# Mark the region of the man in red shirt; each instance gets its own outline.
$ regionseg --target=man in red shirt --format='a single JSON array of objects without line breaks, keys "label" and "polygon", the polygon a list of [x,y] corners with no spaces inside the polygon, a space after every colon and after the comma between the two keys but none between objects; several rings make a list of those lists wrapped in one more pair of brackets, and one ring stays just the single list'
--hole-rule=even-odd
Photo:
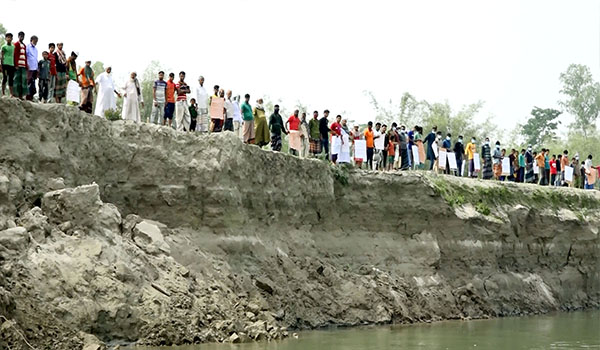
[{"label": "man in red shirt", "polygon": [[24,43],[25,33],[20,31],[18,34],[18,41],[14,45],[14,60],[15,72],[13,85],[13,89],[15,96],[20,99],[23,99],[23,95],[27,93],[28,89],[27,84],[27,75],[28,65],[26,51],[26,44]]},{"label": "man in red shirt", "polygon": [[289,118],[286,122],[285,126],[289,131],[289,147],[290,153],[294,155],[298,155],[298,153],[301,147],[301,141],[299,131],[300,120],[299,115],[299,111],[300,110],[296,109],[293,115],[289,117]]},{"label": "man in red shirt", "polygon": [[54,91],[56,84],[57,73],[56,64],[56,59],[54,54],[55,48],[55,44],[50,42],[49,47],[49,54],[48,58],[50,62],[50,76],[48,88],[48,101],[52,100],[54,97]]},{"label": "man in red shirt", "polygon": [[340,123],[341,119],[341,115],[337,115],[335,121],[331,124],[330,128],[332,136],[331,149],[331,159],[334,164],[337,162],[338,155],[341,150],[341,125]]}]

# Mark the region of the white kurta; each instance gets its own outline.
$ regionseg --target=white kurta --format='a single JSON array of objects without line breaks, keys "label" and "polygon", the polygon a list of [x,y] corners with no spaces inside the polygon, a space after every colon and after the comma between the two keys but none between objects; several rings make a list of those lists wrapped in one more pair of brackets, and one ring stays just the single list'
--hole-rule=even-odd
[{"label": "white kurta", "polygon": [[351,162],[350,153],[350,141],[348,133],[346,133],[343,128],[341,131],[342,136],[341,137],[342,142],[340,149],[340,153],[338,154],[337,163],[349,163]]},{"label": "white kurta", "polygon": [[104,72],[96,77],[96,85],[98,88],[98,93],[96,103],[95,112],[94,114],[98,116],[104,117],[104,111],[112,109],[116,109],[115,85],[113,80],[111,74]]},{"label": "white kurta", "polygon": [[122,115],[122,120],[132,120],[136,122],[141,122],[141,116],[140,103],[143,102],[143,98],[141,94],[138,97],[136,86],[134,81],[130,79],[125,84],[122,89],[124,97]]}]

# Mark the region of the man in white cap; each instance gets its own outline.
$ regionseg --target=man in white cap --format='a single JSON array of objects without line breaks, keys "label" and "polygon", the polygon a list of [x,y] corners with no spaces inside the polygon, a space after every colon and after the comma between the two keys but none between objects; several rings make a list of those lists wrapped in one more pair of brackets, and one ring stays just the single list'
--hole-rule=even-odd
[{"label": "man in white cap", "polygon": [[208,99],[209,97],[207,92],[203,86],[205,80],[203,76],[199,76],[198,83],[195,87],[195,96],[196,102],[198,106],[198,122],[196,127],[196,131],[204,132],[208,132],[209,123],[208,108]]},{"label": "man in white cap", "polygon": [[115,94],[120,97],[120,95],[116,90],[112,76],[112,69],[109,65],[104,72],[98,75],[96,79],[96,85],[98,89],[97,98],[94,114],[101,117],[105,117],[105,111],[110,110],[116,110],[116,99]]},{"label": "man in white cap", "polygon": [[141,122],[141,117],[140,102],[142,107],[144,106],[143,97],[141,91],[141,87],[137,78],[137,73],[132,71],[130,77],[122,88],[124,100],[123,104],[122,117],[123,120],[132,120],[138,123]]}]

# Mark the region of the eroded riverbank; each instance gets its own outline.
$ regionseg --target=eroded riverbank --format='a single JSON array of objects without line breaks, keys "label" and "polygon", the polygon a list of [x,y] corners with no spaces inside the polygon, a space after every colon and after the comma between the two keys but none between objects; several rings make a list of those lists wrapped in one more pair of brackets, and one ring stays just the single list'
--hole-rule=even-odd
[{"label": "eroded riverbank", "polygon": [[533,314],[597,307],[600,303],[599,239],[600,199],[599,192],[490,182],[433,175],[418,172],[385,174],[334,168],[318,160],[305,160],[244,145],[229,133],[207,136],[180,133],[153,125],[108,121],[81,113],[75,108],[0,99],[0,259],[0,311],[8,320],[0,328],[0,340],[14,349],[28,349],[21,335],[40,348],[77,349],[94,337],[100,342],[160,345],[281,339],[298,330],[340,325],[409,323]]}]

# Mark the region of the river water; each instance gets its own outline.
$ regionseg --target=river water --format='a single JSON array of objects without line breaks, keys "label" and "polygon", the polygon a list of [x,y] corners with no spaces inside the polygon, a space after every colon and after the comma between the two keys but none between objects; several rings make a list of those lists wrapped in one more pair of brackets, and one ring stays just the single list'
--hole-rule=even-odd
[{"label": "river water", "polygon": [[[169,347],[167,349],[188,350],[264,350],[268,349],[283,350],[389,350],[403,349],[407,350],[446,349],[508,349],[512,350],[523,349],[600,349],[600,311],[588,311],[586,312],[560,313],[538,316],[515,318],[504,318],[488,320],[458,321],[448,321],[429,324],[379,326],[300,332],[297,339],[293,337],[280,341],[267,343],[227,344],[204,344],[191,346]],[[136,347],[137,350],[163,350],[167,348]]]}]

